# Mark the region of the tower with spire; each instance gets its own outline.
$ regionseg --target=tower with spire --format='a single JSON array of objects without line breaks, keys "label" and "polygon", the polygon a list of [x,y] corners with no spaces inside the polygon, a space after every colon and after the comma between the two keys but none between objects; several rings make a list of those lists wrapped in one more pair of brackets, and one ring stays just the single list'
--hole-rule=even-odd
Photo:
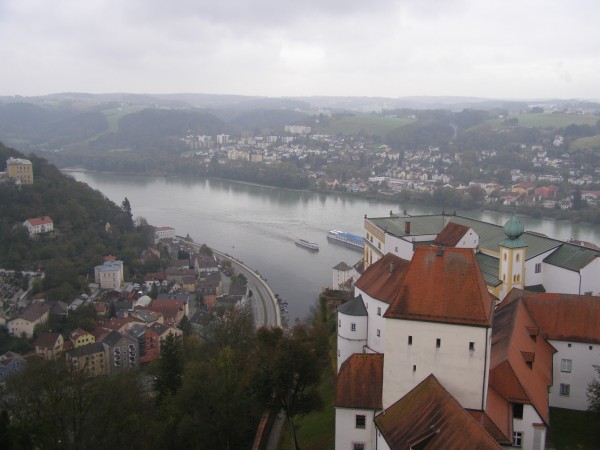
[{"label": "tower with spire", "polygon": [[505,224],[503,228],[506,238],[499,243],[499,278],[502,282],[502,289],[498,298],[504,298],[513,287],[523,289],[525,281],[525,261],[527,244],[521,237],[524,232],[524,227],[513,212],[512,216]]}]

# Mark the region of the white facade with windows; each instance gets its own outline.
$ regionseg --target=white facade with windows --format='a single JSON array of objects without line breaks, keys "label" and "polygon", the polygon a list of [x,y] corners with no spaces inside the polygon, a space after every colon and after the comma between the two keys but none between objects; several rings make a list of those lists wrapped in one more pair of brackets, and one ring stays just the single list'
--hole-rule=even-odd
[{"label": "white facade with windows", "polygon": [[450,393],[466,408],[481,410],[486,406],[489,373],[491,334],[491,328],[441,323],[397,319],[387,320],[386,324],[385,347],[385,364],[383,387],[383,407],[387,408],[394,402],[405,395],[420,382],[433,373]]},{"label": "white facade with windows", "polygon": [[553,385],[550,390],[549,398],[550,406],[578,410],[587,410],[588,402],[586,393],[588,384],[598,376],[592,364],[600,364],[600,344],[569,341],[550,340],[551,345],[558,351],[553,355]]},{"label": "white facade with windows", "polygon": [[338,359],[337,370],[339,371],[341,364],[351,355],[355,353],[362,353],[367,341],[368,318],[366,312],[360,315],[356,315],[356,309],[360,310],[360,308],[353,308],[349,312],[347,307],[345,314],[343,306],[352,306],[351,302],[354,302],[355,306],[361,306],[357,303],[362,303],[362,299],[357,297],[343,305],[338,311],[337,345],[338,353]]},{"label": "white facade with windows", "polygon": [[522,419],[513,418],[513,447],[529,449],[542,449],[545,447],[546,437],[546,430],[545,426],[536,426],[536,424],[542,424],[543,421],[533,406],[525,404],[523,407]]},{"label": "white facade with windows", "polygon": [[338,408],[336,411],[336,429],[335,440],[337,449],[345,449],[352,450],[356,449],[373,450],[377,449],[371,445],[375,440],[376,428],[373,421],[375,414],[374,410],[369,410]]},{"label": "white facade with windows", "polygon": [[387,303],[374,299],[359,289],[355,289],[356,294],[361,296],[368,312],[367,321],[367,339],[365,344],[366,348],[365,350],[371,352],[384,353],[385,349],[385,343],[384,339],[385,333],[385,327],[386,321],[383,316],[389,306]]}]

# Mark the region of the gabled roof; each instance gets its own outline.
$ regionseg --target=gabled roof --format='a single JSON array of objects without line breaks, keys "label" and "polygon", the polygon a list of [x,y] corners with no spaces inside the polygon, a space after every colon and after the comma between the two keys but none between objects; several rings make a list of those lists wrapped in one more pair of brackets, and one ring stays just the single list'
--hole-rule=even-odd
[{"label": "gabled roof", "polygon": [[353,299],[346,302],[338,307],[338,312],[346,315],[355,316],[367,316],[368,314],[361,295],[359,295]]},{"label": "gabled roof", "polygon": [[447,450],[459,450],[471,449],[475,450],[500,449],[499,445],[481,425],[459,403],[439,382],[434,374],[430,375],[401,399],[375,418],[375,423],[390,448],[396,450],[408,450],[415,447],[424,450],[442,449]]},{"label": "gabled roof", "polygon": [[76,348],[70,351],[70,354],[75,357],[80,357],[100,353],[104,353],[104,347],[102,343],[92,343],[90,344],[84,345]]},{"label": "gabled roof", "polygon": [[353,270],[351,269],[353,268],[344,262],[341,262],[332,268],[335,270],[342,271],[346,272],[345,271]]},{"label": "gabled roof", "polygon": [[503,283],[498,277],[499,271],[499,259],[479,252],[475,255],[480,268],[482,274],[487,285],[495,287]]},{"label": "gabled roof", "polygon": [[34,343],[34,347],[50,348],[54,348],[56,344],[60,337],[60,333],[46,332],[42,332],[39,336]]},{"label": "gabled roof", "polygon": [[547,339],[600,344],[600,297],[570,294],[545,293],[524,291],[517,289],[512,289],[502,303],[504,305],[521,299]]},{"label": "gabled roof", "polygon": [[493,299],[488,290],[472,250],[467,248],[443,248],[425,246],[417,247],[403,282],[396,297],[383,317],[391,318],[428,321],[480,326],[491,326],[493,307]]},{"label": "gabled roof", "polygon": [[371,297],[386,303],[391,304],[397,294],[399,286],[402,284],[411,262],[389,253],[388,253],[376,262],[369,266],[357,280],[355,286]]},{"label": "gabled roof", "polygon": [[13,320],[20,318],[30,322],[34,322],[38,320],[51,310],[51,306],[44,303],[33,303],[27,307],[22,313],[16,316]]},{"label": "gabled roof", "polygon": [[361,409],[369,409],[378,410],[382,409],[383,364],[384,354],[357,354],[352,355],[343,363],[337,376],[335,400],[334,405],[338,407]]},{"label": "gabled roof", "polygon": [[54,223],[50,216],[44,216],[42,217],[30,218],[25,221],[26,222],[33,226],[48,224]]},{"label": "gabled roof", "polygon": [[495,311],[492,335],[492,345],[490,363],[490,385],[499,394],[510,402],[531,404],[545,423],[549,423],[548,387],[552,385],[552,358],[555,350],[539,333],[537,324],[523,303],[519,299],[508,303],[503,302]]},{"label": "gabled roof", "polygon": [[434,245],[450,247],[455,247],[470,229],[468,226],[460,224],[455,223],[450,220],[444,227],[433,241]]},{"label": "gabled roof", "polygon": [[111,330],[102,340],[102,343],[104,343],[110,347],[114,347],[117,343],[124,339],[130,340],[130,338],[126,336],[115,330]]},{"label": "gabled roof", "polygon": [[595,258],[600,257],[600,252],[596,250],[572,244],[564,243],[558,250],[547,256],[544,260],[545,263],[560,267],[569,270],[578,272],[592,262]]}]

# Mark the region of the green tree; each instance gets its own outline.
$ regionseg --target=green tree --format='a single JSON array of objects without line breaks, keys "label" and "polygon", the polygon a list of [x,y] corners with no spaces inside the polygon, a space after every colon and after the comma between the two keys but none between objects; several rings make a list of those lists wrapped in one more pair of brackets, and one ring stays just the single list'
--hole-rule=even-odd
[{"label": "green tree", "polygon": [[181,338],[173,334],[169,334],[161,346],[161,350],[156,369],[156,374],[154,384],[154,388],[157,393],[159,402],[167,396],[174,396],[182,385],[182,378],[184,366],[183,349],[183,344]]},{"label": "green tree", "polygon": [[587,396],[589,404],[588,409],[595,413],[600,414],[600,365],[595,365],[593,366],[597,373],[597,377],[592,380],[589,384],[587,390]]},{"label": "green tree", "polygon": [[321,328],[308,328],[303,325],[296,325],[289,334],[285,334],[281,329],[267,329],[263,328],[258,331],[259,363],[255,376],[256,390],[263,399],[272,399],[272,406],[276,411],[284,410],[290,432],[293,449],[299,449],[294,421],[295,416],[304,414],[322,408],[322,400],[316,388],[322,372],[327,365],[327,335],[316,332]]}]

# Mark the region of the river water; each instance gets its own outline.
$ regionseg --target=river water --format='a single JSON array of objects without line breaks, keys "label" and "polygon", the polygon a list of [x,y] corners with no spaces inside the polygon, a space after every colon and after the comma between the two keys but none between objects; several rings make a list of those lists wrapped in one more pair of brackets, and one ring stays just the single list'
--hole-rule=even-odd
[{"label": "river water", "polygon": [[[332,285],[332,268],[342,260],[351,265],[360,259],[362,252],[327,240],[326,235],[330,229],[338,229],[359,235],[363,235],[363,221],[365,214],[369,217],[388,216],[390,211],[399,212],[405,209],[412,215],[441,213],[441,207],[435,207],[370,201],[332,194],[328,195],[309,192],[283,190],[218,180],[177,177],[130,176],[82,172],[74,171],[67,174],[101,192],[119,206],[126,196],[130,201],[134,218],[143,217],[152,225],[174,227],[178,235],[190,235],[196,243],[202,243],[235,257],[264,276],[275,293],[288,300],[291,321],[305,318],[316,301],[321,290]],[[557,239],[566,240],[573,238],[600,244],[600,227],[594,225],[520,217],[527,231],[536,231]],[[458,214],[502,225],[510,215],[481,211],[457,212]],[[296,238],[317,242],[321,251],[314,252],[294,245]]]}]

